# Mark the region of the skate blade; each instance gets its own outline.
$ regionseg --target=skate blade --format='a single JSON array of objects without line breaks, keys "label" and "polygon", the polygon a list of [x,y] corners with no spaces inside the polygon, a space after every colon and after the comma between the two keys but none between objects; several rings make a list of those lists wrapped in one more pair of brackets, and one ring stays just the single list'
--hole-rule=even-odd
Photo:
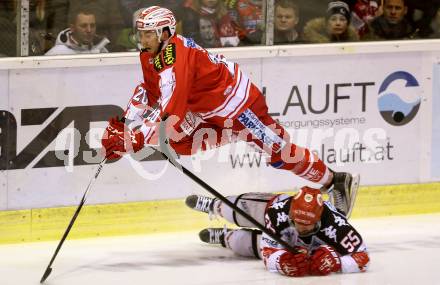
[{"label": "skate blade", "polygon": [[350,218],[352,211],[354,207],[357,196],[357,194],[359,187],[360,179],[360,175],[358,174],[353,174],[352,179],[352,181],[350,189],[350,203],[347,215],[346,214],[347,219]]}]

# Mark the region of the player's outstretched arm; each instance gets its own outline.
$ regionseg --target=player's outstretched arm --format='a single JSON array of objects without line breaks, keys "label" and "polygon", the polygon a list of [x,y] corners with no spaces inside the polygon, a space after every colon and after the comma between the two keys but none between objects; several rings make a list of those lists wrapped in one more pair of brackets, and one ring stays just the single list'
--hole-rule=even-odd
[{"label": "player's outstretched arm", "polygon": [[329,231],[320,237],[326,243],[313,250],[310,255],[311,274],[316,275],[326,275],[333,272],[352,273],[362,272],[366,271],[369,265],[369,255],[366,246],[360,233],[347,221],[346,217],[341,215],[329,202],[324,203],[326,209],[325,226],[322,225],[324,233],[328,229],[336,229],[338,234],[333,236]]},{"label": "player's outstretched arm", "polygon": [[121,119],[117,117],[111,118],[102,138],[102,144],[109,160],[120,158],[124,153],[131,152],[136,152],[142,149],[145,144],[154,145],[154,136],[157,122],[160,118],[160,109],[155,99],[150,97],[145,85],[141,83],[136,87],[124,113]]}]

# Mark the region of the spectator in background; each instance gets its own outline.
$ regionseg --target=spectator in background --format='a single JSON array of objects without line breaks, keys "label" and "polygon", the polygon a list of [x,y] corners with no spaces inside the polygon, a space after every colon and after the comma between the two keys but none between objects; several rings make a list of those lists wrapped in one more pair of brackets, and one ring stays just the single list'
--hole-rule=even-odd
[{"label": "spectator in background", "polygon": [[208,48],[237,46],[240,41],[238,35],[238,29],[236,29],[228,13],[223,0],[193,0],[188,3],[190,8],[194,10],[197,14],[199,19],[199,32],[200,36],[199,39],[201,45]]},{"label": "spectator in background", "polygon": [[220,42],[219,38],[216,34],[215,28],[213,23],[209,20],[203,17],[199,19],[199,25],[200,29],[199,42],[200,44],[207,48],[213,48],[218,47],[220,46]]},{"label": "spectator in background", "polygon": [[243,45],[261,44],[264,27],[264,19],[262,11],[263,4],[262,0],[227,0],[228,13],[235,24],[239,30],[239,37]]},{"label": "spectator in background", "polygon": [[335,2],[330,2],[327,11],[327,16],[310,20],[306,25],[304,29],[304,41],[311,43],[322,43],[339,42],[358,41],[359,37],[356,31],[350,24],[350,19],[351,19],[349,7],[345,2],[337,1]]},{"label": "spectator in background", "polygon": [[415,37],[414,30],[405,16],[408,10],[404,0],[384,0],[383,5],[383,15],[377,18],[371,22],[369,29],[369,33],[366,37],[366,39],[381,40],[392,40],[412,38]]},{"label": "spectator in background", "polygon": [[310,20],[324,16],[324,11],[326,11],[328,4],[332,0],[295,0],[295,2],[299,9],[299,16],[300,14],[299,22],[297,26],[299,31],[303,31],[303,30],[305,26]]},{"label": "spectator in background", "polygon": [[56,38],[59,32],[65,28],[68,23],[67,17],[69,5],[68,0],[30,0],[29,3],[29,48],[29,55],[44,55],[48,50],[54,46]]},{"label": "spectator in background", "polygon": [[429,27],[429,31],[426,35],[430,38],[440,38],[440,9],[439,7],[436,11],[434,18],[432,19]]},{"label": "spectator in background", "polygon": [[430,37],[431,32],[432,34],[431,24],[433,20],[436,16],[437,11],[440,6],[440,0],[426,0],[422,1],[418,0],[406,0],[405,4],[407,5],[408,11],[406,17],[414,29],[417,30],[417,34],[421,37]]},{"label": "spectator in background", "polygon": [[105,37],[98,36],[96,33],[96,19],[93,11],[83,8],[72,13],[70,20],[70,27],[60,32],[56,40],[55,46],[48,51],[45,55],[63,55],[80,54],[103,53],[109,52],[105,47],[110,41]]},{"label": "spectator in background", "polygon": [[380,16],[382,12],[380,8],[380,3],[378,3],[378,0],[358,0],[353,4],[352,13],[352,17],[351,21],[352,25],[357,31],[360,37],[361,37],[368,33],[368,26],[376,17]]},{"label": "spectator in background", "polygon": [[274,44],[284,44],[291,43],[295,42],[299,40],[299,34],[296,28],[299,21],[299,11],[297,5],[291,0],[278,0],[275,5]]},{"label": "spectator in background", "polygon": [[[42,55],[50,49],[54,45],[56,36],[62,29],[66,27],[67,23],[68,0],[29,0],[29,55]],[[17,37],[17,20],[18,18],[16,9],[18,0],[11,0],[7,1],[0,1],[0,54],[7,56],[15,56],[17,47],[16,45]]]},{"label": "spectator in background", "polygon": [[106,47],[112,52],[119,51],[123,51],[123,48],[116,45],[117,39],[119,35],[124,28],[124,21],[122,17],[121,10],[121,5],[119,0],[69,0],[69,12],[76,11],[79,9],[84,8],[92,11],[96,18],[96,28],[99,32],[110,40],[110,44]]}]

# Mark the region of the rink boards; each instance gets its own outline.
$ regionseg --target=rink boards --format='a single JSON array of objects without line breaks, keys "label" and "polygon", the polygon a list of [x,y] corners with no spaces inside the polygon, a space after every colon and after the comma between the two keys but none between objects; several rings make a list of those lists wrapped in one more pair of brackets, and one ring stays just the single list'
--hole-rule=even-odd
[{"label": "rink boards", "polygon": [[[333,169],[360,173],[362,187],[353,217],[430,212],[438,211],[438,183],[440,176],[440,101],[438,94],[440,90],[439,41],[412,41],[362,44],[262,47],[215,50],[240,63],[241,67],[266,95],[270,113],[287,129],[297,144],[310,147]],[[96,155],[107,119],[122,112],[134,87],[141,79],[137,54],[122,54],[81,56],[74,59],[67,57],[43,57],[0,60],[0,242],[13,242],[55,239],[59,238],[81,198],[100,158]],[[123,159],[105,166],[87,201],[87,205],[71,235],[76,237],[168,231],[199,226],[203,217],[184,208],[182,199],[192,193],[204,193],[202,189],[173,168],[156,153],[140,163],[132,159]],[[232,195],[250,191],[271,192],[290,191],[306,182],[287,173],[267,166],[265,157],[242,144],[197,154],[194,158],[181,158],[182,163],[224,195]],[[397,184],[401,186],[374,186]]]},{"label": "rink boards", "polygon": [[[107,236],[129,235],[198,230],[207,227],[223,227],[224,223],[217,219],[209,220],[208,215],[191,210],[185,206],[184,200],[174,200],[152,201],[131,203],[96,205],[90,205],[83,208],[68,238],[83,238]],[[386,216],[420,214],[435,213],[440,212],[440,183],[433,183],[429,184],[398,185],[390,186],[361,187],[352,216],[353,219]],[[60,238],[72,217],[76,207],[38,209],[0,212],[0,243],[15,243],[35,241],[56,240]]]}]

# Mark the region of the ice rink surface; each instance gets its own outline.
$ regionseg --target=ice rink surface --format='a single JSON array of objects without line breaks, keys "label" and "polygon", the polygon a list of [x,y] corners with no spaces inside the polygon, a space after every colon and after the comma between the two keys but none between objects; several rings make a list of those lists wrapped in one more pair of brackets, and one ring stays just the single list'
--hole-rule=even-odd
[{"label": "ice rink surface", "polygon": [[[237,257],[231,252],[223,248],[204,244],[198,241],[197,232],[108,238],[101,238],[82,240],[66,240],[53,266],[53,272],[44,284],[53,285],[150,284],[184,284],[211,285],[221,284],[260,285],[308,284],[325,285],[336,284],[340,285],[389,284],[440,284],[440,214],[428,215],[408,216],[353,220],[351,222],[361,233],[369,248],[371,259],[371,265],[367,273],[351,274],[335,274],[323,277],[288,278],[265,270],[262,261]],[[38,284],[41,277],[57,245],[57,242],[34,243],[0,246],[0,285],[15,285]]]}]

